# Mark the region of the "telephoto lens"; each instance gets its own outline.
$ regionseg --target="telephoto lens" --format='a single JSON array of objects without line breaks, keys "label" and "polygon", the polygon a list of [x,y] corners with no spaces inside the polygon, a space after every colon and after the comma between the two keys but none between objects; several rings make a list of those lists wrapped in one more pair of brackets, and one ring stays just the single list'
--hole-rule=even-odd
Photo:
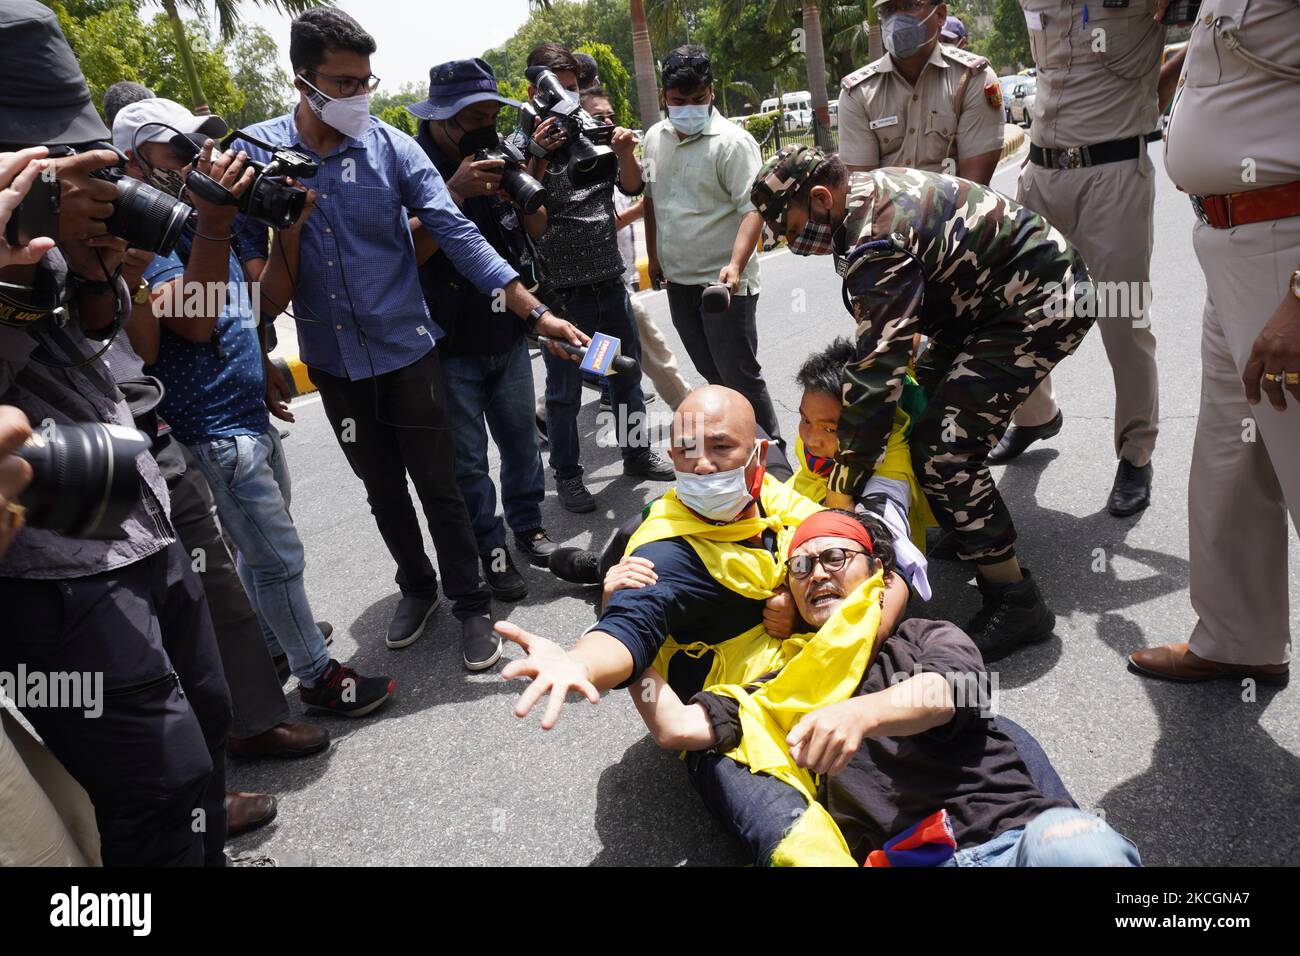
[{"label": "telephoto lens", "polygon": [[117,540],[125,538],[122,524],[139,499],[140,478],[135,465],[138,455],[150,448],[150,438],[136,429],[104,423],[61,425],[36,431],[17,454],[28,462],[34,474],[31,483],[17,500],[26,510],[26,524],[80,539]]},{"label": "telephoto lens", "polygon": [[545,203],[547,196],[546,188],[536,179],[523,170],[524,157],[519,149],[508,143],[500,143],[497,147],[481,149],[475,155],[475,161],[492,160],[503,160],[501,187],[518,206],[523,213],[530,215],[534,213]]},{"label": "telephoto lens", "polygon": [[113,212],[106,224],[108,233],[127,241],[130,246],[165,256],[172,252],[193,209],[189,205],[142,181],[121,175],[118,170],[105,170],[104,173],[119,172],[117,176],[107,175],[100,177],[116,183],[118,194],[112,204]]}]

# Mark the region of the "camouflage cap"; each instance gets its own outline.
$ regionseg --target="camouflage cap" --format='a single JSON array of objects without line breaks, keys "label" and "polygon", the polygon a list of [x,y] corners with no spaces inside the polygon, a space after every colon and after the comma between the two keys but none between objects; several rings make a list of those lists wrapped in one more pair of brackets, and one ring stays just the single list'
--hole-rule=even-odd
[{"label": "camouflage cap", "polygon": [[782,148],[762,166],[751,189],[750,198],[753,205],[776,231],[785,230],[785,215],[788,204],[803,183],[825,159],[825,155],[819,148],[800,145],[791,145]]}]

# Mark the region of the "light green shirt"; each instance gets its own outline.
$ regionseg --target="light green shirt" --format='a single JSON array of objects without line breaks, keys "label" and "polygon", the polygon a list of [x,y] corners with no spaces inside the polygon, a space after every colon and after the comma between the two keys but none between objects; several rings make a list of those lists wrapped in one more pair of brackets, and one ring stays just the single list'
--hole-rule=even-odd
[{"label": "light green shirt", "polygon": [[[686,285],[704,285],[717,280],[719,272],[729,261],[743,215],[755,211],[748,195],[763,161],[752,135],[714,109],[709,125],[699,134],[680,140],[669,120],[661,120],[646,133],[643,150],[646,178],[646,194],[654,204],[658,260],[667,281]],[[741,276],[739,294],[759,293],[759,267],[756,254],[750,258]]]}]

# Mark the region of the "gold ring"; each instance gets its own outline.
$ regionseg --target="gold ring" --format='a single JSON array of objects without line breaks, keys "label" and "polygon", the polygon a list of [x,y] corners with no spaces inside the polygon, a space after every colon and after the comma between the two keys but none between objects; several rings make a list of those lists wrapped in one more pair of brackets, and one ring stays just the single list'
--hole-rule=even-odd
[{"label": "gold ring", "polygon": [[1282,375],[1277,373],[1271,373],[1265,372],[1263,376],[1265,380],[1272,382],[1278,382],[1282,381]]},{"label": "gold ring", "polygon": [[15,502],[7,502],[4,511],[7,517],[7,524],[9,529],[16,531],[22,528],[25,523],[26,508]]},{"label": "gold ring", "polygon": [[1285,383],[1288,385],[1300,385],[1300,372],[1284,372]]}]

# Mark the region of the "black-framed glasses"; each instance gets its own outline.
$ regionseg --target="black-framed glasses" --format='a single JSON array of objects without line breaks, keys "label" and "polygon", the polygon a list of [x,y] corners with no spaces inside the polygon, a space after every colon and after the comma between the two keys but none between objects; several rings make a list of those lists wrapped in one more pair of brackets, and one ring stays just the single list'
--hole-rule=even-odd
[{"label": "black-framed glasses", "polygon": [[363,78],[325,74],[313,70],[303,71],[317,78],[331,81],[337,88],[341,97],[350,97],[356,95],[364,88],[366,92],[373,92],[380,83],[380,78],[372,74]]},{"label": "black-framed glasses", "polygon": [[685,68],[699,68],[706,72],[710,70],[711,62],[708,56],[695,54],[670,54],[663,62],[664,71],[673,70],[679,70]]},{"label": "black-framed glasses", "polygon": [[818,563],[829,573],[839,572],[854,555],[865,555],[869,552],[842,548],[831,548],[814,555],[797,555],[790,558],[787,563],[790,575],[797,579],[802,579],[810,575]]}]

